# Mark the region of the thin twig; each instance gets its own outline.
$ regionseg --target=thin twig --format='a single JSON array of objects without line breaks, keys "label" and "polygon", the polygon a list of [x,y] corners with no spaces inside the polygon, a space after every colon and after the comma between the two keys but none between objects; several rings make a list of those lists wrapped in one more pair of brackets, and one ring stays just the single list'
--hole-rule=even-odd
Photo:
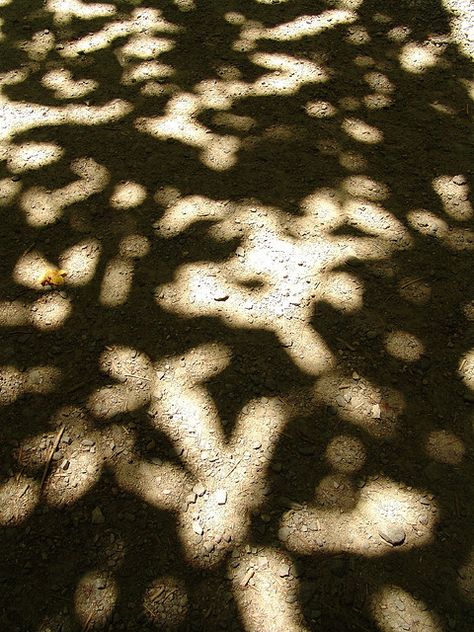
[{"label": "thin twig", "polygon": [[147,381],[151,381],[151,379],[143,376],[132,374],[127,374],[129,373],[123,375],[126,377],[129,377],[137,379],[141,379]]},{"label": "thin twig", "polygon": [[44,485],[51,463],[54,454],[58,446],[66,426],[62,426],[58,432],[48,455],[40,485],[40,493],[42,492]]},{"label": "thin twig", "polygon": [[224,479],[228,478],[228,477],[237,467],[243,459],[243,457],[237,461],[227,473],[224,477]]}]

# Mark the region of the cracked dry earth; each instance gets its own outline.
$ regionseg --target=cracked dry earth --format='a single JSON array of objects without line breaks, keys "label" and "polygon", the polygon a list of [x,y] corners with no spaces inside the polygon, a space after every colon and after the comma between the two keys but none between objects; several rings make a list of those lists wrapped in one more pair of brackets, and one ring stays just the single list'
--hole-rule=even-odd
[{"label": "cracked dry earth", "polygon": [[326,632],[468,632],[474,629],[473,431],[474,427],[473,167],[474,21],[470,2],[432,0],[385,3],[357,0],[203,0],[88,2],[80,0],[0,0],[0,256],[0,630],[11,632],[141,631]]}]

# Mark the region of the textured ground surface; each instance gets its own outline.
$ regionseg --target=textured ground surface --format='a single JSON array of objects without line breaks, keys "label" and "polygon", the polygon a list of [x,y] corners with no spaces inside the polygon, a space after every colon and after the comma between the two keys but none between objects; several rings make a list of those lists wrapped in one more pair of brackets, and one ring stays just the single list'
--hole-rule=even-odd
[{"label": "textured ground surface", "polygon": [[474,44],[472,8],[468,2],[248,0],[88,3],[77,0],[0,0],[0,332],[0,629],[15,632],[73,632],[81,630],[227,630],[246,632],[368,631],[465,632],[474,630],[473,430],[474,420],[473,172]]}]

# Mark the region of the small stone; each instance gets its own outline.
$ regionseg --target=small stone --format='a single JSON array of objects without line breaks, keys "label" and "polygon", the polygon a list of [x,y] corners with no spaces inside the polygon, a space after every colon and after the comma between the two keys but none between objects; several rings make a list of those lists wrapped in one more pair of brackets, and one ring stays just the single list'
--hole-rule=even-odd
[{"label": "small stone", "polygon": [[95,441],[89,439],[85,439],[82,441],[82,445],[86,447],[91,447],[95,445]]},{"label": "small stone", "polygon": [[253,449],[257,450],[261,448],[262,447],[262,443],[259,441],[255,441],[252,446],[253,448]]},{"label": "small stone", "polygon": [[95,507],[92,512],[91,518],[92,520],[92,524],[96,524],[97,525],[102,524],[105,522],[105,518],[103,513],[100,507]]},{"label": "small stone", "polygon": [[286,596],[285,600],[286,602],[291,604],[296,602],[297,600],[297,598],[295,594],[289,594],[291,595]]},{"label": "small stone", "polygon": [[202,536],[204,531],[203,532],[203,528],[200,523],[196,520],[194,522],[193,520],[192,526],[194,533],[200,536]]},{"label": "small stone", "polygon": [[218,489],[215,493],[215,499],[218,505],[223,505],[226,503],[227,499],[227,494],[226,490],[220,489]]},{"label": "small stone", "polygon": [[68,459],[64,459],[62,463],[61,462],[61,467],[63,470],[67,470],[69,468],[70,462]]},{"label": "small stone", "polygon": [[423,525],[427,525],[428,523],[428,517],[425,515],[421,515],[419,518],[419,522]]},{"label": "small stone", "polygon": [[290,572],[290,566],[287,564],[282,564],[279,569],[278,573],[280,577],[285,577],[289,576]]},{"label": "small stone", "polygon": [[98,578],[95,582],[95,586],[98,590],[102,590],[106,588],[106,582],[104,578]]},{"label": "small stone", "polygon": [[53,461],[58,461],[62,459],[63,459],[63,454],[59,451],[57,452],[55,452],[52,458]]},{"label": "small stone", "polygon": [[197,497],[196,493],[192,492],[187,495],[185,500],[188,505],[196,502]]},{"label": "small stone", "polygon": [[227,300],[228,300],[229,296],[227,293],[218,293],[213,297],[215,301],[219,302],[223,302]]},{"label": "small stone", "polygon": [[406,536],[405,532],[402,528],[395,525],[388,525],[385,527],[379,529],[379,534],[382,539],[393,546],[398,546],[404,543]]},{"label": "small stone", "polygon": [[206,488],[201,484],[203,483],[198,483],[193,486],[192,491],[198,496],[202,496],[205,494],[206,490]]}]

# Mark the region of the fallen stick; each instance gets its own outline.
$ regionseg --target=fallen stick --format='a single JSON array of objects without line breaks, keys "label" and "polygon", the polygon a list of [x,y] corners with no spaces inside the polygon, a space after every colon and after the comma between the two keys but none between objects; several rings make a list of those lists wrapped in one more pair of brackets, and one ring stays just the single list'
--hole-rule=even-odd
[{"label": "fallen stick", "polygon": [[40,485],[40,493],[42,492],[47,475],[52,461],[53,456],[58,446],[66,426],[62,426],[58,432],[48,455]]}]

